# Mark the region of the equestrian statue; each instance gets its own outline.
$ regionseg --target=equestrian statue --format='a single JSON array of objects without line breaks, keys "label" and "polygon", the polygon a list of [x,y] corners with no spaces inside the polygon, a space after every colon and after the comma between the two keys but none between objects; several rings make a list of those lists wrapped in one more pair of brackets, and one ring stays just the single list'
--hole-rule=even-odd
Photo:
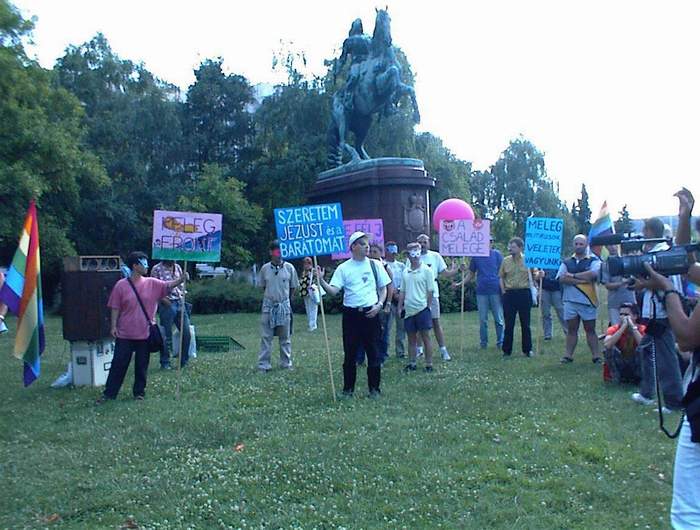
[{"label": "equestrian statue", "polygon": [[[413,119],[417,124],[420,120],[414,89],[401,81],[402,68],[397,59],[390,32],[390,19],[387,9],[377,10],[374,32],[371,38],[363,33],[362,20],[356,19],[352,24],[348,38],[344,41],[341,55],[335,63],[333,71],[334,77],[340,72],[350,56],[350,66],[346,82],[334,95],[332,100],[331,121],[328,131],[328,162],[330,167],[337,167],[343,165],[343,157],[346,153],[351,158],[347,164],[354,164],[361,160],[370,158],[363,145],[373,120],[373,115],[388,116],[396,112],[397,103],[404,94],[410,98],[413,108]],[[349,132],[353,132],[355,140],[354,146],[348,143],[346,137]]]}]

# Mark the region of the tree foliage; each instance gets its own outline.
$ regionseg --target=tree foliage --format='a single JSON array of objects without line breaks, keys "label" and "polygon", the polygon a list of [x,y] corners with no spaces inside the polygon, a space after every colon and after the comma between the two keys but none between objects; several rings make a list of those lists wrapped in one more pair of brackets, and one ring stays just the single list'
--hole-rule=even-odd
[{"label": "tree foliage", "polygon": [[190,142],[192,160],[197,170],[201,170],[205,164],[216,164],[233,169],[246,160],[246,151],[249,147],[253,126],[252,117],[247,108],[254,102],[251,86],[245,77],[238,75],[226,75],[223,71],[223,59],[219,58],[215,60],[208,59],[203,61],[194,73],[197,81],[188,89],[185,107],[185,129]]},{"label": "tree foliage", "polygon": [[0,202],[3,211],[0,220],[0,259],[7,264],[16,249],[18,235],[30,200],[35,198],[40,214],[42,267],[45,271],[46,291],[49,295],[56,282],[61,258],[74,252],[74,242],[70,235],[81,206],[82,198],[88,190],[104,189],[109,182],[97,157],[86,148],[84,141],[86,130],[82,122],[83,112],[77,99],[67,91],[54,85],[51,72],[44,70],[26,56],[22,43],[32,26],[7,2],[0,0]]},{"label": "tree foliage", "polygon": [[589,204],[589,196],[585,184],[582,184],[581,192],[581,196],[572,208],[572,215],[576,228],[576,233],[586,235],[590,232],[591,224],[591,217],[592,213]]},{"label": "tree foliage", "polygon": [[215,212],[223,214],[223,221],[222,262],[232,264],[249,263],[253,257],[246,243],[255,237],[261,221],[261,208],[248,203],[243,192],[245,185],[233,176],[225,174],[225,169],[217,164],[208,164],[203,167],[201,173],[197,174],[193,182],[178,199],[177,208],[183,211]]},{"label": "tree foliage", "polygon": [[[319,173],[326,168],[326,134],[329,121],[331,97],[344,81],[346,70],[334,78],[331,59],[324,77],[307,77],[303,52],[282,49],[274,58],[277,66],[286,70],[288,79],[263,100],[244,76],[226,73],[222,58],[204,59],[194,72],[195,80],[185,94],[148,71],[144,65],[117,56],[102,33],[80,45],[70,45],[51,71],[44,70],[26,56],[22,42],[29,38],[32,26],[7,0],[0,0],[0,197],[4,214],[0,219],[0,258],[7,263],[16,247],[17,235],[29,199],[37,199],[40,215],[44,272],[57,279],[61,257],[71,253],[105,254],[150,248],[153,209],[173,209],[221,212],[224,218],[222,263],[237,267],[265,257],[267,243],[274,235],[273,208],[303,204]],[[525,138],[514,139],[487,171],[473,171],[470,163],[455,156],[440,138],[428,132],[416,133],[411,104],[404,97],[391,115],[377,119],[365,144],[370,155],[419,158],[437,184],[430,197],[433,207],[446,198],[457,197],[471,202],[479,215],[493,220],[493,232],[499,244],[522,233],[525,219],[531,215],[565,217],[568,231],[575,226],[546,171],[543,154]],[[414,86],[414,73],[404,53],[397,50],[404,83]]]}]

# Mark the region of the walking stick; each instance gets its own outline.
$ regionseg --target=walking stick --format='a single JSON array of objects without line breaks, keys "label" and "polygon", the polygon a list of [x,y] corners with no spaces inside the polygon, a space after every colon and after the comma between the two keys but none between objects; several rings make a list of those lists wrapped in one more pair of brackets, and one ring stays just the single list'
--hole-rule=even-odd
[{"label": "walking stick", "polygon": [[185,278],[182,284],[182,294],[180,312],[179,343],[177,363],[176,398],[179,400],[181,379],[181,364],[184,333],[184,320],[185,302],[187,261],[184,259],[182,273],[184,278]]},{"label": "walking stick", "polygon": [[[317,276],[317,286],[319,290],[320,306],[321,310],[322,324],[324,334],[326,349],[328,364],[331,388],[334,403],[337,400],[336,395],[336,391],[334,383],[330,349],[329,340],[327,330],[323,300],[320,281],[320,277]],[[313,255],[314,265],[314,270],[318,268],[317,257]]]},{"label": "walking stick", "polygon": [[539,279],[538,300],[538,313],[539,315],[537,327],[538,327],[536,346],[536,352],[538,355],[542,352],[540,350],[542,335],[542,290],[543,278],[541,275]]},{"label": "walking stick", "polygon": [[[463,355],[464,349],[465,338],[464,321],[464,312],[465,290],[465,274],[464,267],[461,267],[461,302],[460,309],[461,313],[460,326],[460,334],[461,338],[460,349],[460,355]],[[462,265],[466,265],[466,259],[462,257]]]}]

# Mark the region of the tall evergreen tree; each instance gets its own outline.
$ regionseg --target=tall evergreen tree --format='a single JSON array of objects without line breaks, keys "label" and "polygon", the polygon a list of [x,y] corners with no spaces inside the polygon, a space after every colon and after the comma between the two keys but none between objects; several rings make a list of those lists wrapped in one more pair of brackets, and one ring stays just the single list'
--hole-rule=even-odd
[{"label": "tall evergreen tree", "polygon": [[580,197],[572,210],[573,219],[576,225],[577,233],[588,235],[591,227],[591,217],[592,213],[589,204],[589,196],[585,184],[582,184],[581,193],[581,197]]},{"label": "tall evergreen tree", "polygon": [[205,164],[216,164],[235,170],[249,161],[246,155],[250,146],[253,124],[249,108],[254,102],[252,89],[246,77],[234,74],[228,75],[223,72],[223,58],[204,60],[195,72],[196,82],[188,88],[185,110],[185,129],[192,149],[193,161],[196,169],[201,170]]}]

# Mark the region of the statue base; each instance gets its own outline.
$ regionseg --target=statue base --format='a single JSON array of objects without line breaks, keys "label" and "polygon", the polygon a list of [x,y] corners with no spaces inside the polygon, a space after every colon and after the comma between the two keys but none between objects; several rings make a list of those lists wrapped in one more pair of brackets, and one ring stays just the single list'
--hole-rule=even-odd
[{"label": "statue base", "polygon": [[324,203],[341,202],[344,219],[383,219],[385,241],[397,241],[400,250],[404,250],[408,242],[414,241],[420,233],[430,233],[430,213],[429,192],[435,185],[435,179],[428,175],[421,160],[402,158],[380,158],[366,160],[332,169],[320,173],[316,183],[308,194],[309,203]]}]

